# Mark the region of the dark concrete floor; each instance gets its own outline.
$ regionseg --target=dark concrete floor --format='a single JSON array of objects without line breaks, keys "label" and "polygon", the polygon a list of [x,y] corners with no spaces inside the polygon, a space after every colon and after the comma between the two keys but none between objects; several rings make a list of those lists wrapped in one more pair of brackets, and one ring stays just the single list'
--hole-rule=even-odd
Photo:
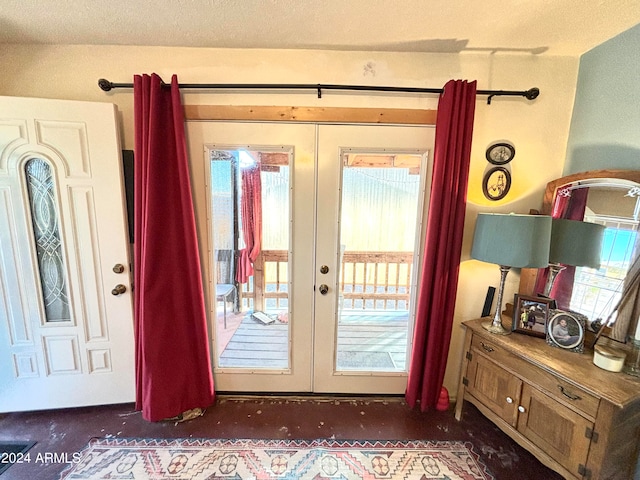
[{"label": "dark concrete floor", "polygon": [[[503,433],[469,404],[465,404],[462,421],[455,421],[452,410],[443,412],[433,411],[422,413],[417,409],[410,409],[402,399],[397,397],[373,398],[320,397],[218,396],[216,404],[208,409],[203,416],[178,424],[170,422],[151,423],[144,420],[131,404],[0,415],[0,440],[26,440],[38,442],[30,451],[32,458],[45,458],[46,453],[57,454],[58,458],[78,452],[94,437],[145,438],[205,438],[308,439],[331,438],[340,439],[405,440],[409,439],[469,441],[497,480],[556,480],[562,477],[543,466],[538,460]],[[41,480],[56,479],[67,465],[59,462],[37,462],[12,465],[0,478],[2,480]]]}]

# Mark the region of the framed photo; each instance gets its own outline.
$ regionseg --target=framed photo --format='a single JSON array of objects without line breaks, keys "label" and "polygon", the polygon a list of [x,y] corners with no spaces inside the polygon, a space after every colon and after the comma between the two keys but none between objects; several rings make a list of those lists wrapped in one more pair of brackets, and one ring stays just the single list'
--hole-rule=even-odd
[{"label": "framed photo", "polygon": [[587,318],[583,315],[573,311],[551,310],[549,314],[549,319],[547,327],[546,341],[549,345],[560,348],[580,353],[584,350],[585,327]]},{"label": "framed photo", "polygon": [[549,306],[552,300],[547,298],[525,296],[516,294],[514,298],[514,316],[512,324],[512,331],[524,334],[545,338],[547,329],[546,330],[549,312]]}]

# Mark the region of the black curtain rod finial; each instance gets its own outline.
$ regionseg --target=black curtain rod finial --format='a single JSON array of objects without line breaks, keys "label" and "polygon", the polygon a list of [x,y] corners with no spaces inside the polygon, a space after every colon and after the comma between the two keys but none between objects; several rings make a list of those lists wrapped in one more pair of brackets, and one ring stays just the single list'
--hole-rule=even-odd
[{"label": "black curtain rod finial", "polygon": [[539,88],[534,87],[526,91],[524,96],[529,100],[533,100],[537,98],[539,96],[540,92]]},{"label": "black curtain rod finial", "polygon": [[112,90],[113,86],[112,82],[109,81],[103,78],[102,78],[98,80],[98,86],[104,91],[108,92],[108,91]]},{"label": "black curtain rod finial", "polygon": [[539,88],[533,87],[528,90],[524,91],[507,91],[499,90],[495,91],[489,90],[481,90],[477,91],[477,94],[487,94],[487,104],[490,105],[493,97],[500,96],[522,96],[531,101],[535,99],[539,96],[540,92]]}]

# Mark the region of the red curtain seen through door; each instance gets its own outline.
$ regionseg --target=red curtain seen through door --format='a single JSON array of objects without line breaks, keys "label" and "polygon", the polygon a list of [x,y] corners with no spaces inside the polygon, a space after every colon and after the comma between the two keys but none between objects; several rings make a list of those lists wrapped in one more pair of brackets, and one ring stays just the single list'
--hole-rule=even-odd
[{"label": "red curtain seen through door", "polygon": [[246,283],[250,276],[254,274],[253,265],[261,251],[262,233],[262,202],[260,168],[260,164],[255,164],[249,167],[241,167],[241,181],[242,185],[241,202],[241,209],[243,238],[245,246],[239,253],[236,280],[240,283]]}]

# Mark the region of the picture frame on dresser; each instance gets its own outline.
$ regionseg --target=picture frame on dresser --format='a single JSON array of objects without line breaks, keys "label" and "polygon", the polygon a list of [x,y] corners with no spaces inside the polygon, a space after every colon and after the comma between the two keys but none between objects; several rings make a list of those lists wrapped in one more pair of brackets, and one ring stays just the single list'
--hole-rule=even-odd
[{"label": "picture frame on dresser", "polygon": [[549,320],[547,325],[546,340],[549,345],[578,353],[582,353],[584,349],[585,330],[587,322],[587,317],[577,312],[560,310],[551,310],[549,313]]},{"label": "picture frame on dresser", "polygon": [[543,297],[533,297],[524,295],[514,294],[514,315],[512,325],[512,331],[542,338],[546,338],[546,329],[550,307],[554,300]]}]

